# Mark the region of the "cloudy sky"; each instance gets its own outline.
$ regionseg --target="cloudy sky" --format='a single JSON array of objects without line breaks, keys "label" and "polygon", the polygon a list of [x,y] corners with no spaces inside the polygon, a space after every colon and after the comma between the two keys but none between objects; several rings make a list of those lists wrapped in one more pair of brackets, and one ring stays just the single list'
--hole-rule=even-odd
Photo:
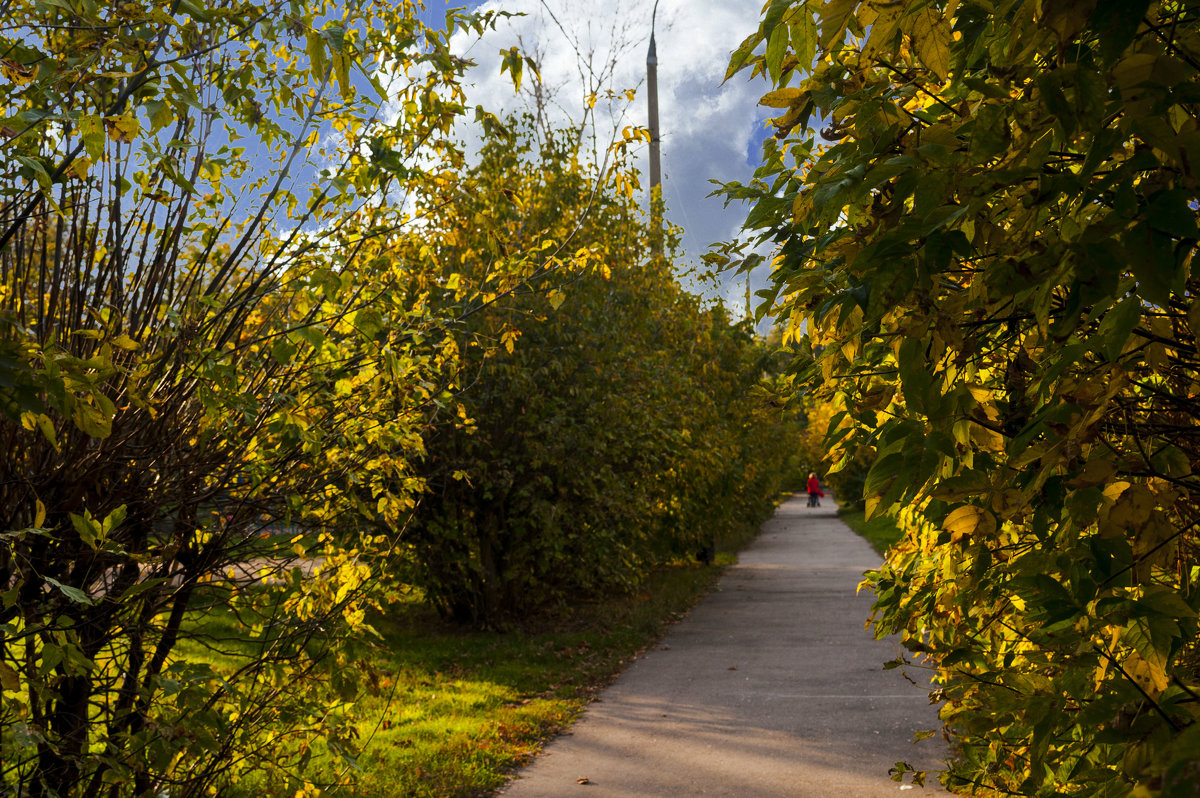
[{"label": "cloudy sky", "polygon": [[[762,81],[751,83],[741,74],[722,86],[730,52],[757,27],[762,0],[658,0],[656,32],[664,194],[669,219],[685,229],[684,245],[686,261],[696,263],[711,243],[735,237],[746,212],[742,205],[724,209],[722,199],[708,196],[715,187],[709,180],[749,180],[765,132],[757,99],[766,89]],[[646,124],[645,73],[653,0],[490,0],[469,5],[476,10],[500,9],[525,15],[505,21],[483,38],[458,34],[455,43],[460,52],[477,63],[469,99],[496,110],[530,106],[531,96],[514,96],[509,76],[500,74],[500,49],[517,45],[537,58],[554,110],[564,122],[580,120],[589,83],[615,90],[637,89],[636,100],[597,104],[599,129],[604,136],[615,126]],[[723,285],[706,293],[720,293],[739,308],[743,305],[745,284],[726,277]],[[646,146],[639,151],[638,167],[647,175]]]}]

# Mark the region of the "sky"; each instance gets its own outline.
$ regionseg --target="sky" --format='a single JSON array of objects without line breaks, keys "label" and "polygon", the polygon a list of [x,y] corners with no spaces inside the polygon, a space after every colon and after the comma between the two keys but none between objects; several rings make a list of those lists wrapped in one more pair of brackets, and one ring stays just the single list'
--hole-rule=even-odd
[{"label": "sky", "polygon": [[[669,220],[683,228],[684,263],[695,265],[711,243],[735,238],[748,209],[739,203],[726,209],[721,198],[708,196],[715,187],[710,181],[749,180],[758,160],[760,143],[767,134],[757,100],[767,89],[765,83],[739,75],[722,85],[730,53],[757,27],[762,0],[659,0],[655,28],[658,70],[663,190]],[[549,105],[564,123],[580,120],[589,82],[620,92],[636,88],[636,100],[597,104],[601,136],[614,126],[646,125],[645,76],[653,0],[490,0],[470,4],[473,10],[501,9],[525,14],[502,22],[484,37],[457,33],[453,44],[460,54],[479,64],[468,79],[468,100],[492,109],[513,110],[531,105],[530,94],[514,95],[510,76],[500,74],[500,49],[517,45],[540,61],[543,81],[553,100]],[[731,308],[744,309],[745,280],[727,275],[703,293],[723,296]],[[637,164],[648,184],[647,146],[637,149]],[[765,282],[765,274],[755,274],[752,288],[757,291]],[[430,2],[431,11],[441,14],[444,6]]]}]

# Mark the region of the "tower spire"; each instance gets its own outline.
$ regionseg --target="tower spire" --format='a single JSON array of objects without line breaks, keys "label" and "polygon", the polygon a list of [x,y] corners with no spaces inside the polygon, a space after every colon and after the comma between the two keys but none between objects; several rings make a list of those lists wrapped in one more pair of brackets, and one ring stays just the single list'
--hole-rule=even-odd
[{"label": "tower spire", "polygon": [[658,1],[656,0],[652,13],[651,33],[646,63],[647,67],[648,126],[650,136],[650,205],[651,219],[655,235],[655,254],[661,254],[661,236],[657,235],[661,229],[662,195],[661,183],[660,138],[658,106],[657,75],[657,60],[655,36],[655,23]]}]

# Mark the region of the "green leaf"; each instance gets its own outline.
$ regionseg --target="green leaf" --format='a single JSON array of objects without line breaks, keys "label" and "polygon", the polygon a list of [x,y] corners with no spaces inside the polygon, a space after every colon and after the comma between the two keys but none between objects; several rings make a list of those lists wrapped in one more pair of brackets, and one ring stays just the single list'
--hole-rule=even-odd
[{"label": "green leaf", "polygon": [[92,549],[96,549],[103,532],[101,525],[92,517],[89,511],[85,511],[82,516],[71,512],[69,517],[74,528],[84,542]]},{"label": "green leaf", "polygon": [[928,395],[934,379],[933,375],[929,372],[925,357],[926,341],[914,338],[907,338],[901,345],[898,360],[898,366],[905,400],[916,411],[925,412],[928,402]]},{"label": "green leaf", "polygon": [[1108,312],[1099,326],[1097,343],[1101,345],[1108,360],[1115,363],[1118,359],[1133,331],[1137,326],[1141,318],[1142,307],[1140,299],[1136,296],[1129,296],[1114,309]]},{"label": "green leaf", "polygon": [[94,605],[95,601],[83,591],[75,587],[63,584],[57,580],[51,577],[44,577],[44,581],[55,587],[69,599],[74,602],[87,605]]},{"label": "green leaf", "polygon": [[51,185],[51,179],[49,174],[39,159],[18,155],[12,155],[13,160],[25,167],[44,190],[48,190]]},{"label": "green leaf", "polygon": [[112,431],[112,415],[90,404],[81,398],[73,404],[72,420],[78,429],[93,438],[104,439],[110,436]]},{"label": "green leaf", "polygon": [[122,504],[109,513],[105,518],[101,524],[101,536],[102,540],[107,539],[125,520],[127,513],[126,505]]},{"label": "green leaf", "polygon": [[1197,611],[1192,607],[1175,591],[1165,586],[1148,586],[1144,594],[1135,602],[1138,607],[1149,609],[1156,613],[1171,619],[1188,618],[1197,618]]},{"label": "green leaf", "polygon": [[137,583],[126,590],[117,601],[125,601],[170,581],[168,577],[161,577],[147,580]]},{"label": "green leaf", "polygon": [[524,61],[518,48],[514,46],[509,48],[500,50],[501,59],[501,75],[505,72],[509,72],[515,91],[519,90],[521,85]]},{"label": "green leaf", "polygon": [[87,155],[93,162],[99,162],[104,156],[107,139],[104,128],[103,121],[99,115],[84,115],[78,121],[78,132],[83,139]]},{"label": "green leaf", "polygon": [[285,338],[280,338],[272,345],[271,354],[274,360],[281,365],[285,366],[289,364],[297,352],[297,347]]},{"label": "green leaf", "polygon": [[324,81],[328,73],[328,65],[326,53],[326,42],[319,32],[310,29],[306,34],[306,52],[308,56],[313,77],[318,81]]},{"label": "green leaf", "polygon": [[1146,213],[1146,217],[1153,228],[1177,237],[1191,239],[1200,238],[1200,230],[1196,222],[1196,212],[1190,206],[1194,199],[1194,193],[1181,189],[1157,192],[1150,198]]},{"label": "green leaf", "polygon": [[1089,25],[1099,36],[1101,55],[1106,64],[1111,66],[1133,41],[1150,5],[1150,0],[1098,0],[1089,20]]},{"label": "green leaf", "polygon": [[778,84],[781,78],[783,61],[786,54],[790,38],[787,26],[779,25],[772,33],[769,39],[764,58],[764,62],[772,81]]},{"label": "green leaf", "polygon": [[871,467],[864,482],[863,495],[868,496],[883,494],[900,474],[905,464],[905,459],[903,453],[897,452],[879,458]]},{"label": "green leaf", "polygon": [[1159,617],[1133,619],[1122,631],[1121,640],[1134,648],[1143,659],[1161,669],[1166,669],[1169,657],[1175,641],[1180,635],[1179,627],[1171,620]]},{"label": "green leaf", "polygon": [[761,38],[760,34],[756,33],[745,39],[739,47],[732,53],[728,67],[723,81],[727,81],[734,75],[743,68],[752,55],[754,50]]}]

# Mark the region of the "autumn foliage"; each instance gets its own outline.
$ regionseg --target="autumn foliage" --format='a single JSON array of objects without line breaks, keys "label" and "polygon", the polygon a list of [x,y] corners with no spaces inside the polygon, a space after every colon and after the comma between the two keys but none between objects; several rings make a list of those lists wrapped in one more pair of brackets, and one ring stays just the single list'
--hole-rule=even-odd
[{"label": "autumn foliage", "polygon": [[[352,708],[372,631],[366,619],[415,582],[440,606],[479,623],[586,592],[634,584],[647,568],[693,551],[703,518],[709,535],[767,508],[779,469],[754,464],[779,439],[764,428],[784,419],[743,401],[762,374],[753,337],[678,289],[665,262],[648,263],[648,231],[634,205],[635,176],[621,159],[590,165],[550,142],[507,161],[499,157],[520,135],[483,108],[467,109],[459,81],[470,63],[450,53],[450,32],[481,33],[496,15],[450,13],[445,31],[424,26],[415,3],[92,3],[22,0],[6,4],[0,47],[0,521],[0,791],[32,796],[202,794],[226,791],[252,772],[297,773],[316,746],[343,760],[333,771],[346,782],[357,747]],[[467,125],[484,143],[483,162],[471,166],[457,143]],[[504,538],[503,567],[481,553],[492,535]],[[743,496],[726,517],[711,516],[708,503]],[[514,50],[505,67],[519,80],[523,62]]]},{"label": "autumn foliage", "polygon": [[[1193,796],[1200,781],[1200,652],[1196,638],[1200,595],[1198,469],[1200,283],[1191,269],[1196,248],[1200,117],[1200,19],[1193,4],[1177,2],[854,2],[798,3],[768,2],[759,28],[732,57],[730,76],[743,69],[772,81],[761,103],[779,111],[754,183],[726,186],[727,195],[753,203],[746,225],[777,245],[763,307],[788,319],[796,382],[842,406],[850,431],[829,438],[849,458],[865,446],[873,455],[863,494],[869,513],[892,513],[907,532],[882,569],[872,574],[878,633],[895,633],[939,675],[944,724],[955,754],[946,781],[953,789],[984,794]],[[755,263],[729,247],[712,258],[730,265]]]},{"label": "autumn foliage", "polygon": [[[708,308],[679,287],[669,258],[649,257],[656,232],[624,188],[628,179],[620,156],[607,175],[581,157],[577,131],[538,132],[527,118],[508,121],[509,135],[489,142],[459,188],[464,200],[430,207],[431,224],[454,234],[432,242],[438,260],[451,265],[462,289],[486,281],[498,243],[548,264],[569,256],[579,267],[540,269],[537,281],[496,300],[454,327],[458,364],[457,422],[431,425],[421,464],[428,486],[404,534],[408,575],[446,615],[478,625],[503,625],[541,607],[637,586],[652,569],[669,561],[692,558],[743,527],[757,527],[791,462],[789,412],[771,405],[768,392],[754,393],[763,377],[767,349],[720,308]],[[486,214],[486,228],[470,224]]]}]

